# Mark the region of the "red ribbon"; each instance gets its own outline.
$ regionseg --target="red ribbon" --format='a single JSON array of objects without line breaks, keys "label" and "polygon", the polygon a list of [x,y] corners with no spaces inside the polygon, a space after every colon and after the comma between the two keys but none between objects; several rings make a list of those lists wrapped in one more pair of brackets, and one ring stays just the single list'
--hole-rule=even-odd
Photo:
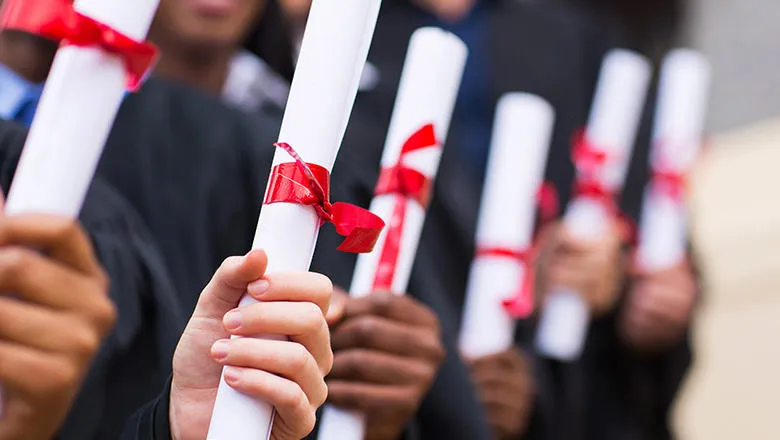
[{"label": "red ribbon", "polygon": [[611,158],[604,149],[593,144],[587,137],[584,131],[579,131],[575,136],[572,152],[572,160],[577,171],[574,188],[574,197],[583,197],[593,199],[604,205],[608,210],[613,212],[617,211],[617,206],[615,202],[616,194],[612,191],[604,186],[599,179],[599,175],[604,167]]},{"label": "red ribbon", "polygon": [[391,290],[400,250],[402,234],[406,215],[407,200],[413,200],[419,203],[424,208],[428,206],[430,195],[431,179],[418,171],[403,164],[404,156],[412,152],[427,148],[433,148],[438,146],[433,124],[426,124],[410,136],[402,146],[398,162],[394,166],[382,169],[375,190],[375,196],[393,194],[395,199],[393,209],[389,222],[388,229],[379,260],[373,286],[373,290]]},{"label": "red ribbon", "polygon": [[666,195],[676,201],[682,201],[685,192],[686,184],[686,178],[684,174],[667,168],[668,169],[653,169],[651,180],[653,184],[653,190],[658,191]]},{"label": "red ribbon", "polygon": [[149,43],[136,41],[108,26],[78,12],[73,7],[72,0],[6,0],[3,8],[0,29],[10,29],[29,33],[58,42],[63,46],[98,47],[107,52],[121,57],[127,68],[128,88],[133,92],[140,86],[146,74],[156,61],[158,52],[155,46]]},{"label": "red ribbon", "polygon": [[520,288],[511,296],[502,302],[504,308],[511,317],[517,319],[524,319],[531,315],[534,309],[534,296],[535,276],[533,264],[537,253],[535,249],[531,249],[515,250],[507,248],[495,247],[477,248],[476,257],[492,257],[505,258],[514,260],[523,267],[524,273]]},{"label": "red ribbon", "polygon": [[553,220],[557,217],[560,212],[560,202],[557,190],[553,182],[545,181],[540,186],[537,192],[537,201],[539,208],[540,219],[543,224]]},{"label": "red ribbon", "polygon": [[283,149],[293,158],[295,162],[282,163],[272,169],[264,204],[281,203],[291,203],[312,206],[318,214],[322,224],[329,222],[333,224],[339,234],[346,237],[337,249],[344,252],[367,253],[372,251],[384,226],[384,221],[369,211],[351,204],[337,202],[332,204],[329,202],[330,192],[330,172],[325,168],[315,164],[305,163],[289,144],[276,142],[275,146]]},{"label": "red ribbon", "polygon": [[606,210],[616,217],[623,223],[624,228],[622,240],[630,244],[637,240],[637,229],[634,221],[627,215],[620,210],[617,204],[617,193],[605,187],[599,179],[599,175],[606,164],[612,159],[604,149],[592,143],[582,129],[576,133],[572,153],[572,160],[577,170],[573,198],[581,197],[588,198],[602,204]]},{"label": "red ribbon", "polygon": [[681,202],[684,196],[686,185],[686,175],[673,167],[673,161],[669,156],[673,150],[667,142],[661,141],[654,144],[656,159],[651,171],[651,179],[653,190],[665,195],[676,201]]}]

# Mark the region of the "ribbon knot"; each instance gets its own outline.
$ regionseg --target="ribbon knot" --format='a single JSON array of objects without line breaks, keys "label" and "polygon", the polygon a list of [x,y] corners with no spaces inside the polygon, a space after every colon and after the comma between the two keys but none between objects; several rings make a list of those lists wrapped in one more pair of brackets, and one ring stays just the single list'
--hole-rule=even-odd
[{"label": "ribbon knot", "polygon": [[427,148],[436,148],[438,145],[433,124],[424,125],[410,136],[402,146],[398,161],[395,165],[381,170],[374,192],[375,196],[386,195],[393,195],[395,199],[392,213],[389,221],[388,228],[381,252],[373,285],[374,290],[391,290],[400,250],[402,236],[406,215],[407,200],[415,200],[421,207],[426,208],[429,203],[432,183],[430,179],[419,171],[404,165],[405,156],[409,153]]},{"label": "ribbon knot", "polygon": [[477,249],[476,258],[487,257],[504,258],[516,261],[523,269],[523,276],[521,284],[516,292],[502,302],[504,308],[511,317],[517,319],[524,319],[530,316],[534,309],[534,293],[535,281],[534,264],[537,254],[537,250],[533,248],[517,250],[500,247],[486,247]]},{"label": "ribbon knot", "polygon": [[132,91],[137,90],[147,73],[156,61],[158,52],[155,46],[150,43],[137,41],[102,23],[75,10],[71,0],[6,0],[0,21],[0,29],[10,29],[25,32],[58,42],[63,46],[96,47],[121,58],[127,69],[127,87]]},{"label": "ribbon knot", "polygon": [[685,192],[686,184],[686,176],[681,172],[667,168],[653,169],[651,180],[653,184],[653,189],[667,196],[676,201],[682,201]]},{"label": "ribbon knot", "polygon": [[345,252],[360,253],[367,253],[372,251],[384,226],[383,220],[369,211],[354,205],[339,202],[330,203],[330,172],[325,168],[315,164],[306,163],[289,144],[276,142],[275,146],[284,150],[295,160],[277,165],[272,169],[264,204],[281,203],[293,203],[314,207],[320,219],[320,226],[326,222],[333,223],[338,234],[347,237],[337,249]]},{"label": "ribbon knot", "polygon": [[584,131],[580,129],[575,136],[572,152],[572,160],[575,166],[577,172],[575,181],[574,192],[574,197],[583,197],[593,199],[604,205],[608,210],[613,211],[618,209],[615,203],[616,194],[602,183],[600,179],[600,175],[603,169],[612,158],[604,149],[596,145],[590,141]]}]

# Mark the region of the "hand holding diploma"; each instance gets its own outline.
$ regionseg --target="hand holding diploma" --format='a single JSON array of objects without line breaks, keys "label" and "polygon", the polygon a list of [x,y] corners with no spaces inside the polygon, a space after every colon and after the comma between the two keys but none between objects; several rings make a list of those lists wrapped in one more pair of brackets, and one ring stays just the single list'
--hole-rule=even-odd
[{"label": "hand holding diploma", "polygon": [[[429,307],[406,295],[396,295],[386,291],[350,298],[341,291],[343,306],[339,312],[328,315],[332,331],[332,341],[335,357],[333,370],[327,379],[329,392],[328,401],[335,406],[325,406],[340,412],[325,412],[319,429],[321,434],[324,426],[331,426],[326,432],[333,433],[335,428],[340,428],[344,440],[357,430],[362,431],[360,439],[381,440],[397,440],[414,416],[435,378],[445,354],[437,315]],[[354,413],[360,415],[358,429],[350,430],[352,419],[343,420],[342,416],[350,416]]]},{"label": "hand holding diploma", "polygon": [[632,346],[643,351],[662,349],[678,341],[688,326],[694,308],[697,289],[693,271],[686,258],[687,238],[687,227],[685,203],[685,178],[695,162],[701,147],[710,77],[710,67],[703,55],[691,50],[679,49],[668,54],[662,66],[655,128],[651,153],[651,178],[645,193],[637,252],[637,259],[627,300],[622,312],[621,331],[624,339]]},{"label": "hand holding diploma", "polygon": [[534,224],[554,120],[554,111],[548,103],[537,96],[523,93],[510,93],[502,97],[497,107],[494,131],[476,236],[477,254],[472,265],[468,286],[459,343],[461,354],[465,357],[495,437],[500,440],[520,438],[524,433],[533,403],[533,383],[529,363],[524,354],[514,346],[515,320],[526,318],[533,312],[535,251],[533,247]]},{"label": "hand holding diploma", "polygon": [[[46,213],[74,218],[78,215],[125,91],[138,87],[146,72],[154,62],[156,55],[155,47],[143,42],[157,7],[157,0],[140,0],[129,2],[120,0],[7,0],[2,5],[1,28],[23,31],[56,41],[63,42],[54,60],[9,192],[6,214]],[[0,416],[2,412],[2,403],[0,399]]]},{"label": "hand holding diploma", "polygon": [[[268,260],[264,251],[254,250],[245,256],[227,258],[201,294],[195,310],[178,344],[173,361],[173,378],[170,401],[171,435],[178,440],[192,440],[206,438],[223,367],[225,383],[243,394],[267,402],[276,408],[275,422],[269,438],[275,440],[300,440],[314,428],[316,409],[324,402],[327,392],[323,377],[330,371],[333,359],[325,316],[330,300],[332,285],[326,277],[308,272],[285,272],[267,273]],[[284,335],[289,339],[229,338],[233,336],[250,336],[258,334]],[[245,292],[258,302],[238,306]]]},{"label": "hand holding diploma", "polygon": [[[577,258],[562,261],[567,266],[566,284],[550,285],[550,292],[545,298],[536,338],[537,349],[542,355],[564,361],[572,361],[581,355],[589,325],[591,311],[581,289],[596,282],[587,271],[586,262],[602,266],[613,262],[602,260],[608,252],[599,257],[595,254],[597,243],[607,238],[617,213],[617,195],[622,188],[630,160],[651,74],[650,62],[638,55],[624,50],[613,50],[605,57],[587,128],[573,147],[572,155],[576,170],[574,194],[565,214],[564,225],[568,238],[558,242],[566,245],[562,250],[569,250],[568,255]],[[569,270],[574,262],[578,266],[573,273]],[[609,296],[615,295],[614,287]]]},{"label": "hand holding diploma", "polygon": [[[365,62],[377,17],[379,0],[315,0],[310,11],[281,129],[267,189],[258,222],[253,248],[263,248],[269,255],[268,274],[293,271],[304,271],[309,268],[319,229],[325,223],[332,223],[338,232],[347,237],[339,249],[365,253],[372,249],[384,225],[381,219],[352,205],[329,202],[329,178],[357,91],[360,70]],[[211,440],[254,440],[272,436],[273,405],[251,393],[245,393],[228,383],[229,376],[225,376],[219,387],[207,438]],[[240,304],[245,307],[258,301],[248,294]],[[278,339],[285,337],[280,335],[258,333],[254,336]]]},{"label": "hand holding diploma", "polygon": [[[95,354],[115,321],[115,309],[108,295],[108,281],[96,259],[88,237],[74,221],[66,218],[31,214],[8,216],[0,214],[0,292],[15,292],[15,297],[0,296],[0,380],[6,386],[4,413],[0,423],[0,440],[48,440],[54,437],[67,414]],[[45,249],[44,254],[30,249]]]}]

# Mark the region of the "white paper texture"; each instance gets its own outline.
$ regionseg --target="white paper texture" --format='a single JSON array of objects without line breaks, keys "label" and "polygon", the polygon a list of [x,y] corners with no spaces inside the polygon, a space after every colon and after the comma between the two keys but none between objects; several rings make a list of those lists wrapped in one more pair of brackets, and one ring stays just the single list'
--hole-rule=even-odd
[{"label": "white paper texture", "polygon": [[[613,50],[605,57],[585,134],[592,144],[604,150],[610,159],[602,169],[598,178],[605,188],[617,192],[622,188],[630,161],[651,75],[651,66],[648,60],[637,54],[624,50]],[[550,293],[544,306],[537,332],[536,346],[541,355],[564,361],[572,361],[580,356],[585,340],[589,319],[587,305],[578,293],[559,285]],[[568,206],[564,221],[565,226],[571,234],[584,240],[597,240],[603,235],[611,214],[605,210],[605,206],[591,199],[575,199]]]},{"label": "white paper texture", "polygon": [[[311,8],[279,137],[280,142],[289,143],[306,162],[332,169],[347,123],[346,117],[351,111],[357,91],[358,82],[354,80],[358,67],[365,63],[369,46],[364,40],[372,37],[377,18],[379,0],[315,0]],[[259,217],[253,248],[263,248],[270,258],[266,273],[308,270],[319,230],[319,218],[313,208],[296,204],[274,203],[263,207]],[[274,410],[269,404],[242,394],[227,386],[223,377],[218,393],[208,435],[208,440],[249,440],[266,439],[270,437]],[[292,161],[288,154],[278,149],[274,157],[273,165]],[[251,304],[254,300],[246,295],[240,305]]]},{"label": "white paper texture", "polygon": [[[662,65],[651,155],[651,167],[684,175],[689,171],[700,151],[703,134],[711,72],[709,64],[704,56],[692,50],[680,49],[669,52]],[[637,252],[638,263],[644,270],[655,271],[669,269],[685,259],[687,238],[686,229],[686,211],[682,200],[678,200],[660,191],[651,180],[645,192]]]},{"label": "white paper texture", "polygon": [[[409,137],[424,125],[432,123],[440,146],[407,153],[403,163],[431,178],[435,178],[457,96],[467,55],[466,45],[452,34],[437,28],[420,28],[412,35],[381,161],[381,167],[390,167],[398,163],[403,145]],[[425,209],[413,200],[407,200],[406,210],[399,254],[393,280],[392,291],[401,295],[406,291],[425,217]],[[382,195],[374,198],[371,205],[371,211],[381,217],[388,225],[383,231],[373,252],[359,255],[350,291],[351,296],[362,296],[371,293],[395,201],[395,195]],[[327,404],[321,418],[318,440],[363,440],[365,433],[365,417],[358,412],[345,411]]]},{"label": "white paper texture", "polygon": [[[520,251],[532,247],[538,190],[542,184],[554,123],[554,111],[550,104],[538,96],[522,93],[510,93],[502,97],[497,106],[492,142],[476,235],[476,248],[502,248]],[[491,256],[477,256],[472,264],[466,294],[459,344],[461,354],[468,358],[477,358],[502,352],[514,345],[515,321],[504,309],[503,302],[521,288],[528,274],[524,265],[510,258]]]},{"label": "white paper texture", "polygon": [[[67,46],[59,50],[55,57],[12,183],[4,210],[7,215],[30,213],[42,213],[76,218],[80,211],[126,88],[126,70],[122,59],[98,49]],[[116,0],[75,0],[74,7],[77,11],[111,27],[124,34],[139,41],[145,39],[158,4],[158,0],[136,0],[131,2]],[[0,389],[0,415],[2,415],[2,394]]]}]

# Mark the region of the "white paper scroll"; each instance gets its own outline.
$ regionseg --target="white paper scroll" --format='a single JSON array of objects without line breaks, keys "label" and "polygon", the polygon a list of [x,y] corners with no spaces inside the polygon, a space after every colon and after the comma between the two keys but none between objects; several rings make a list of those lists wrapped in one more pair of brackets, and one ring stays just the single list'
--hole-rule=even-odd
[{"label": "white paper scroll", "polygon": [[[357,93],[356,71],[365,63],[369,46],[364,40],[372,38],[376,23],[380,0],[313,0],[293,81],[278,140],[292,145],[304,161],[317,164],[331,170],[348,122],[342,115],[348,115]],[[321,220],[313,208],[296,204],[276,203],[264,206],[260,214],[253,247],[265,249],[269,258],[267,273],[309,269]],[[269,439],[274,409],[266,403],[244,395],[229,387],[222,378],[208,434],[208,440],[246,440]],[[272,166],[292,161],[285,151],[277,150]],[[251,304],[255,301],[247,295],[241,300],[241,305]]]},{"label": "white paper scroll", "polygon": [[[477,248],[503,248],[522,251],[532,246],[538,191],[543,179],[554,123],[554,110],[548,102],[537,96],[524,93],[510,93],[502,97],[497,106],[492,142],[476,235]],[[529,275],[523,265],[514,260],[486,255],[476,257],[472,264],[467,290],[459,343],[461,354],[468,358],[478,358],[504,351],[514,345],[515,321],[503,307],[503,302],[521,288],[524,279]]]},{"label": "white paper scroll", "polygon": [[[43,213],[76,218],[80,211],[101,155],[126,89],[127,82],[125,64],[119,57],[95,48],[64,46],[56,54],[9,192],[5,210],[5,214]],[[75,0],[74,9],[139,41],[144,41],[157,7],[158,0]],[[2,399],[0,395],[0,414],[2,414]]]},{"label": "white paper scroll", "polygon": [[[651,66],[648,60],[637,54],[623,50],[612,50],[605,58],[585,135],[592,143],[605,151],[612,158],[603,168],[598,180],[607,189],[618,193],[624,182],[633,148],[651,75]],[[544,305],[537,333],[536,346],[541,355],[563,361],[572,361],[580,356],[589,324],[588,306],[579,294],[563,286],[553,287]],[[570,201],[563,223],[571,234],[584,240],[598,240],[605,232],[611,213],[606,210],[604,205],[591,199],[581,198]]]},{"label": "white paper scroll", "polygon": [[[398,163],[401,153],[401,148],[410,135],[424,125],[432,123],[440,146],[444,145],[467,57],[467,49],[464,43],[452,34],[436,28],[423,28],[415,31],[411,38],[397,97],[381,162],[382,167],[390,167]],[[406,291],[425,217],[425,209],[414,200],[407,200],[406,213],[401,239],[401,244],[391,291],[400,294]],[[350,290],[351,296],[362,296],[371,293],[396,196],[392,195],[379,195],[372,200],[371,211],[381,217],[388,225],[382,233],[373,252],[359,256]],[[322,416],[318,436],[318,440],[362,440],[365,435],[365,418],[361,413],[343,410],[327,405]],[[441,154],[441,147],[412,151],[403,163],[433,179],[437,171]]]},{"label": "white paper scroll", "polygon": [[[683,175],[690,170],[699,153],[702,142],[711,72],[709,64],[704,56],[694,50],[680,49],[669,52],[662,65],[651,155],[651,169]],[[687,240],[685,207],[681,200],[664,193],[657,183],[651,180],[645,192],[639,232],[639,245],[637,249],[638,264],[645,270],[654,271],[669,269],[684,260]]]}]

